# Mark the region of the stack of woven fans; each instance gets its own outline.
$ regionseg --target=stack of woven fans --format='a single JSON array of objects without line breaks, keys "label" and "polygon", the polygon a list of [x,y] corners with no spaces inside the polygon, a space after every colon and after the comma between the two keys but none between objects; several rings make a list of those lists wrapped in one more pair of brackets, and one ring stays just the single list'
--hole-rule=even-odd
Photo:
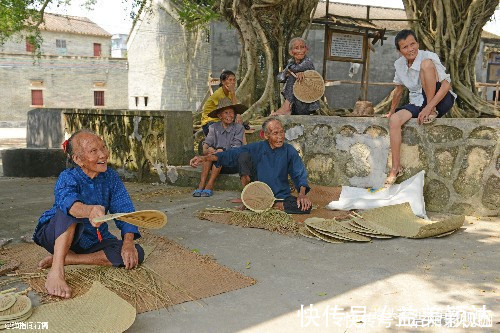
[{"label": "stack of woven fans", "polygon": [[465,217],[460,215],[448,217],[439,221],[434,221],[423,219],[417,216],[412,212],[411,207],[407,202],[403,204],[395,205],[372,209],[363,212],[362,215],[357,214],[353,214],[350,220],[342,221],[338,221],[333,219],[311,218],[305,220],[305,227],[300,232],[303,236],[318,239],[332,243],[341,243],[353,241],[358,242],[367,242],[375,238],[385,239],[395,237],[417,238],[442,237],[453,233],[459,229],[464,223]]},{"label": "stack of woven fans", "polygon": [[20,293],[14,292],[15,288],[7,290],[0,292],[0,329],[13,328],[14,323],[24,321],[29,318],[32,314],[32,303],[29,297]]}]

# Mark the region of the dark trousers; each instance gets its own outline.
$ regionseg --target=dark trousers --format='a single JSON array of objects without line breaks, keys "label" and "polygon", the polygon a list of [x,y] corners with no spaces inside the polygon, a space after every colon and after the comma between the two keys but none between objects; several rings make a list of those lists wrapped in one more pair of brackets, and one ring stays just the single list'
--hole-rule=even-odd
[{"label": "dark trousers", "polygon": [[[71,225],[76,224],[74,237],[71,245],[70,250],[78,254],[85,254],[94,253],[103,250],[108,260],[116,267],[125,267],[121,255],[121,249],[124,242],[115,238],[111,239],[105,239],[87,249],[81,248],[78,244],[81,236],[84,230],[83,220],[75,218],[66,214],[60,210],[57,210],[56,215],[49,221],[36,230],[33,239],[36,244],[45,248],[49,253],[53,254],[56,239],[68,229]],[[134,244],[138,252],[139,263],[142,263],[144,259],[144,251],[140,245]]]},{"label": "dark trousers", "polygon": [[312,206],[307,209],[308,210],[302,211],[300,207],[297,207],[297,197],[290,195],[283,200],[284,211],[289,214],[308,214],[311,212]]}]

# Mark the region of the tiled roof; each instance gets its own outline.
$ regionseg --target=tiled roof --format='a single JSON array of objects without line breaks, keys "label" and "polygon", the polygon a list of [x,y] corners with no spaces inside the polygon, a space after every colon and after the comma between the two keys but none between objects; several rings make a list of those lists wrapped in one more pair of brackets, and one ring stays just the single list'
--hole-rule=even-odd
[{"label": "tiled roof", "polygon": [[[329,8],[329,14],[340,16],[347,16],[357,18],[366,19],[367,10],[367,6],[363,5],[349,4],[339,3],[330,1]],[[404,20],[407,19],[406,14],[404,9],[370,6],[370,19],[400,19]],[[381,28],[386,28],[387,30],[398,31],[409,27],[408,22],[406,21],[396,21],[374,20],[371,22]],[[319,1],[314,17],[314,19],[324,17],[326,12],[326,1]],[[483,30],[482,34],[482,38],[500,40],[500,36],[494,34]]]},{"label": "tiled roof", "polygon": [[44,22],[41,26],[41,30],[64,32],[85,35],[102,36],[107,37],[111,37],[112,35],[87,18],[85,17],[70,16],[46,13],[44,15]]}]

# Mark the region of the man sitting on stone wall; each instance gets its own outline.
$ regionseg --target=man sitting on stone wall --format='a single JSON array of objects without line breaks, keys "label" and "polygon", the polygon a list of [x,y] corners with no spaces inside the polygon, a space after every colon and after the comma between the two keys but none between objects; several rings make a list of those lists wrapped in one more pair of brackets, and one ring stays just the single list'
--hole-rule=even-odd
[{"label": "man sitting on stone wall", "polygon": [[[209,126],[209,131],[203,144],[203,155],[209,155],[227,150],[233,148],[242,146],[245,134],[243,125],[234,122],[236,115],[244,112],[248,108],[241,104],[235,104],[228,98],[224,98],[219,100],[218,108],[209,113],[207,117],[214,118],[219,118],[220,121],[213,123]],[[195,197],[209,197],[213,195],[213,190],[218,173],[229,174],[240,173],[240,177],[245,171],[244,169],[248,162],[235,161],[235,165],[217,166],[212,162],[208,160],[202,163],[202,171],[198,188],[191,194]],[[244,187],[248,182],[245,182],[246,178],[242,177],[242,183]]]},{"label": "man sitting on stone wall", "polygon": [[[284,201],[275,202],[275,207],[291,214],[301,214],[310,213],[312,206],[307,194],[310,189],[307,180],[307,173],[301,158],[295,148],[289,144],[285,142],[285,135],[283,125],[279,119],[271,117],[266,120],[262,125],[265,141],[261,141],[209,155],[203,156],[196,156],[190,162],[191,167],[196,167],[206,161],[216,162],[216,166],[234,165],[244,154],[249,155],[245,159],[249,164],[247,169],[251,171],[241,176],[248,182],[254,180],[262,181],[267,184],[272,190],[275,197]],[[288,180],[289,174],[295,186],[298,190],[298,197],[292,196]]]},{"label": "man sitting on stone wall", "polygon": [[[418,118],[418,124],[427,124],[433,122],[436,117],[441,117],[451,109],[457,96],[451,90],[451,82],[450,75],[446,74],[445,68],[441,63],[437,54],[429,51],[420,50],[415,33],[411,30],[402,30],[395,36],[395,46],[402,56],[395,61],[395,74],[394,81],[396,85],[390,110],[386,116],[389,120],[390,136],[390,145],[392,156],[392,168],[385,182],[386,185],[392,185],[404,171],[400,164],[401,128],[410,118]],[[403,91],[403,86],[408,87],[410,103],[398,108]]]}]

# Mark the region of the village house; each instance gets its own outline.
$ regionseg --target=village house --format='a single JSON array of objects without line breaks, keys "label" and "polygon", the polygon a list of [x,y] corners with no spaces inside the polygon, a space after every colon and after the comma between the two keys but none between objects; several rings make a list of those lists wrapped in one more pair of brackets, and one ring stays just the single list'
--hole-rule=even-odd
[{"label": "village house", "polygon": [[127,64],[126,59],[111,57],[111,35],[96,24],[85,17],[66,16],[45,13],[45,22],[40,29],[43,40],[41,47],[41,55],[38,59],[33,53],[33,46],[25,39],[21,37],[12,38],[0,47],[0,98],[3,102],[0,106],[0,121],[25,123],[28,110],[36,108],[86,108],[127,109]]}]

